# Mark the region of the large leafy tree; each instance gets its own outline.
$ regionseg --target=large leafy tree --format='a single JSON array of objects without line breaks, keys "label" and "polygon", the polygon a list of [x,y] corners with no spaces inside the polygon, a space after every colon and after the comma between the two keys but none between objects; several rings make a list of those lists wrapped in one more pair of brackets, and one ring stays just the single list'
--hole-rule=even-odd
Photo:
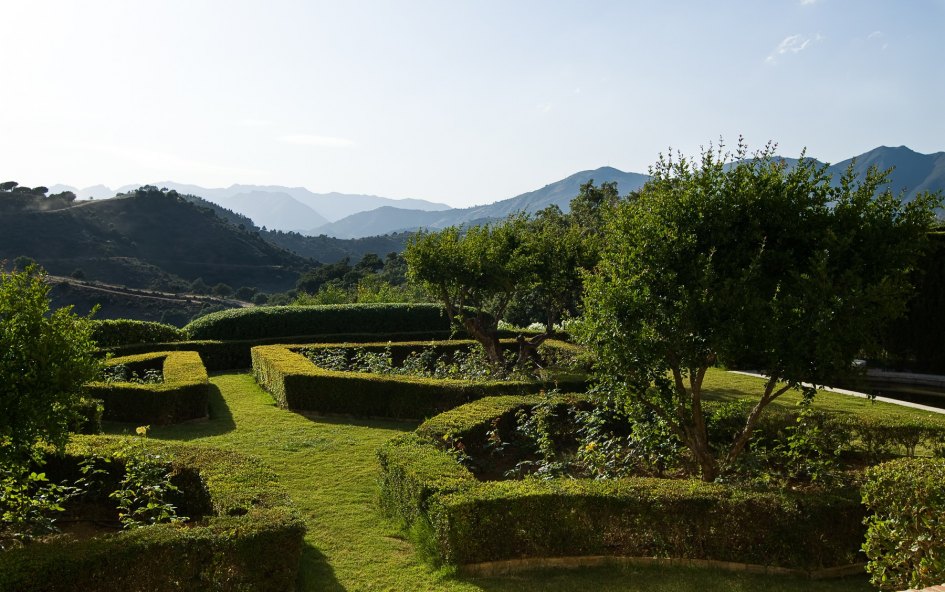
[{"label": "large leafy tree", "polygon": [[524,256],[523,241],[526,222],[523,217],[512,217],[502,223],[465,228],[452,227],[436,232],[419,232],[408,242],[404,255],[408,265],[408,277],[423,286],[430,295],[443,303],[451,320],[482,345],[489,360],[495,364],[501,364],[503,360],[498,333],[498,324],[520,284],[520,279],[527,264]]},{"label": "large leafy tree", "polygon": [[82,385],[96,377],[100,367],[92,337],[92,325],[88,318],[76,316],[69,307],[50,311],[48,286],[44,274],[33,267],[26,270],[0,274],[0,466],[7,468],[22,466],[31,459],[35,444],[41,440],[60,446],[64,444],[76,405],[81,396]]},{"label": "large leafy tree", "polygon": [[[813,396],[811,387],[848,370],[855,356],[871,346],[883,326],[902,312],[911,289],[909,273],[922,249],[940,197],[925,194],[906,205],[884,188],[889,175],[873,170],[858,180],[851,169],[836,183],[831,182],[825,167],[803,157],[793,167],[774,156],[772,146],[751,156],[742,144],[733,156],[711,148],[695,160],[662,157],[651,171],[652,178],[636,197],[613,208],[606,223],[599,272],[586,282],[584,340],[598,354],[598,372],[614,396],[627,398],[662,419],[691,452],[704,480],[713,480],[742,453],[765,407],[789,390],[800,389]],[[707,369],[717,363],[748,359],[768,376],[739,434],[724,451],[711,449],[703,406],[703,382]]]},{"label": "large leafy tree", "polygon": [[516,214],[496,224],[463,228],[452,227],[436,232],[421,232],[411,239],[404,254],[410,278],[423,286],[431,296],[441,301],[456,325],[482,344],[489,359],[495,364],[503,364],[504,360],[498,332],[498,321],[503,318],[513,298],[529,297],[540,310],[546,330],[538,335],[518,340],[517,364],[536,357],[535,350],[554,330],[554,326],[580,296],[581,278],[580,269],[583,264],[582,233],[557,207],[543,210],[534,218]]}]

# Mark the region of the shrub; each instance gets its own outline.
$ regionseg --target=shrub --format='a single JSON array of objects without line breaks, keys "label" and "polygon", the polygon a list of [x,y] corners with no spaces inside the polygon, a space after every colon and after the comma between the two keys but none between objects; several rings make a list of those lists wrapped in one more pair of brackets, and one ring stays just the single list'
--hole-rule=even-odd
[{"label": "shrub", "polygon": [[429,304],[341,304],[317,306],[281,306],[232,309],[209,314],[190,323],[184,329],[192,340],[240,340],[338,334],[383,334],[412,333],[416,335],[445,336],[450,333],[450,322],[440,306]]},{"label": "shrub", "polygon": [[146,344],[182,341],[186,338],[186,334],[180,329],[171,325],[155,322],[123,319],[94,321],[92,338],[100,348],[110,348],[136,344]]},{"label": "shrub", "polygon": [[[812,570],[855,562],[863,533],[863,508],[854,492],[821,493],[765,492],[697,481],[642,478],[600,480],[556,478],[547,480],[479,481],[462,461],[468,462],[465,452],[486,445],[500,421],[543,400],[537,397],[509,396],[481,399],[427,420],[417,431],[388,442],[378,453],[382,471],[381,501],[386,510],[399,517],[415,532],[427,532],[430,544],[442,561],[464,564],[530,557],[612,555],[704,559],[770,565],[803,570]],[[583,402],[583,397],[554,398],[558,404]]]},{"label": "shrub", "polygon": [[912,458],[895,460],[872,468],[867,472],[867,480],[863,488],[863,502],[872,513],[866,521],[867,527],[866,541],[863,548],[869,559],[867,567],[873,584],[883,589],[892,590],[929,587],[945,582],[945,459]]},{"label": "shrub", "polygon": [[[297,351],[303,347],[299,345],[256,346],[252,350],[254,375],[258,383],[273,396],[281,407],[322,413],[406,419],[422,418],[482,397],[502,394],[536,392],[546,387],[540,381],[472,381],[372,374],[368,373],[335,371],[319,368]],[[397,344],[403,350],[429,346],[430,343]],[[362,347],[384,348],[388,344],[367,344]],[[582,387],[583,378],[574,383]],[[444,347],[452,347],[456,344],[448,343]]]},{"label": "shrub", "polygon": [[[188,507],[182,508],[191,516],[204,516],[190,525],[160,524],[78,541],[57,540],[0,553],[0,590],[15,590],[19,592],[89,590],[167,591],[189,589],[284,591],[294,586],[299,565],[304,525],[283,490],[274,485],[274,475],[255,460],[236,454],[209,448],[149,441],[147,447],[170,458],[177,485],[187,491]],[[94,456],[113,456],[125,445],[123,438],[75,437],[57,468],[63,472],[74,471],[80,460]]]},{"label": "shrub", "polygon": [[199,355],[195,352],[178,352],[166,351],[110,359],[108,363],[112,365],[125,364],[132,368],[137,364],[162,364],[164,381],[158,384],[140,384],[124,382],[94,382],[86,385],[87,395],[103,401],[104,410],[101,418],[111,421],[134,422],[140,424],[166,424],[206,417],[208,412],[209,388],[209,379]]}]

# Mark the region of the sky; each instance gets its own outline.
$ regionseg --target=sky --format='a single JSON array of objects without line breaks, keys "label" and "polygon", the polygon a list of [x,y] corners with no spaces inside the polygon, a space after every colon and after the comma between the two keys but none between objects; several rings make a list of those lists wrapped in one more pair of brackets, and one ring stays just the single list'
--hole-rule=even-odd
[{"label": "sky", "polygon": [[489,203],[541,187],[579,171],[606,166],[642,173],[669,149],[691,155],[710,143],[734,145],[741,134],[752,148],[774,140],[783,156],[809,155],[832,164],[879,146],[907,146],[921,153],[945,151],[945,0],[770,0],[720,1],[376,0],[256,0],[0,0],[0,76],[0,177],[27,185],[118,186],[168,181],[223,188],[235,183],[303,186],[311,190],[426,199],[458,207]]}]

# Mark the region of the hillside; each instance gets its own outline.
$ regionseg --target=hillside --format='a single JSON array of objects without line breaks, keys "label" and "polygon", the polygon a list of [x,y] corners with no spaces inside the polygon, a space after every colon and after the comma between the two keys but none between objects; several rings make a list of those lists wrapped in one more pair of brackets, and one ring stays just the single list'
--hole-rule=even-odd
[{"label": "hillside", "polygon": [[[854,168],[858,175],[864,175],[869,166],[875,166],[882,170],[894,168],[891,178],[890,189],[896,193],[903,192],[905,201],[911,200],[919,193],[926,191],[945,191],[945,152],[922,154],[914,151],[905,146],[893,147],[880,146],[855,158]],[[838,180],[854,160],[847,159],[829,167],[828,171]]]},{"label": "hillside", "polygon": [[267,241],[294,254],[322,263],[330,264],[348,258],[352,264],[356,263],[368,253],[376,254],[382,258],[390,252],[402,252],[411,233],[395,233],[378,236],[371,236],[354,239],[344,239],[326,236],[308,236],[295,232],[287,232],[269,230],[260,232],[260,236]]},{"label": "hillside", "polygon": [[49,205],[50,198],[16,199],[8,194],[0,195],[0,259],[12,260],[20,256],[32,257],[55,275],[72,275],[78,269],[85,278],[140,288],[163,288],[175,291],[199,278],[209,285],[224,283],[237,287],[247,285],[267,291],[284,290],[294,285],[300,271],[312,263],[265,241],[249,229],[243,230],[216,216],[211,209],[199,207],[173,192],[161,192],[152,188],[112,199]]},{"label": "hillside", "polygon": [[488,205],[434,212],[428,212],[390,207],[385,207],[365,212],[361,212],[315,229],[311,232],[342,238],[356,238],[422,228],[438,229],[454,225],[477,224],[503,218],[515,212],[534,213],[554,204],[564,211],[569,211],[571,200],[578,195],[581,185],[589,181],[599,184],[607,182],[617,182],[621,196],[640,188],[645,182],[648,176],[636,173],[627,173],[611,167],[603,167],[595,170],[582,171],[533,191]]},{"label": "hillside", "polygon": [[[611,167],[603,167],[592,171],[583,171],[534,191],[488,205],[434,212],[388,207],[358,213],[311,230],[313,234],[323,234],[340,238],[355,238],[423,228],[438,229],[453,225],[475,224],[503,218],[514,212],[534,213],[550,205],[555,205],[568,212],[571,199],[577,195],[581,185],[591,180],[598,184],[617,181],[620,194],[624,195],[641,187],[649,177],[638,173],[627,173]],[[881,146],[858,156],[830,166],[828,170],[837,182],[852,162],[858,175],[864,175],[867,169],[874,165],[883,170],[892,168],[890,187],[896,193],[903,192],[906,202],[922,191],[945,191],[945,152],[924,155],[903,146],[895,148]],[[789,165],[796,163],[796,159],[784,157]]]}]

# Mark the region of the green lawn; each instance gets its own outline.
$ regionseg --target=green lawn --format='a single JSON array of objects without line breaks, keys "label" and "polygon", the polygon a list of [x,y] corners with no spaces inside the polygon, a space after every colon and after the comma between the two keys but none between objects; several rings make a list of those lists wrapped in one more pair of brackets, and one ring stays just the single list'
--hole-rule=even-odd
[{"label": "green lawn", "polygon": [[[212,377],[211,421],[152,429],[151,438],[184,440],[258,456],[274,470],[304,516],[308,526],[299,584],[302,591],[382,590],[401,591],[423,590],[466,591],[569,591],[573,590],[682,592],[687,591],[870,591],[866,577],[828,581],[813,581],[781,577],[765,577],[697,569],[637,567],[528,572],[500,578],[473,579],[433,570],[417,558],[411,544],[401,536],[396,525],[379,513],[375,501],[378,473],[374,450],[387,439],[416,427],[411,424],[338,418],[309,418],[277,408],[271,397],[256,385],[250,374],[232,373]],[[719,392],[745,384],[726,384],[721,373],[715,379]],[[110,430],[119,433],[129,429],[113,425]]]}]

